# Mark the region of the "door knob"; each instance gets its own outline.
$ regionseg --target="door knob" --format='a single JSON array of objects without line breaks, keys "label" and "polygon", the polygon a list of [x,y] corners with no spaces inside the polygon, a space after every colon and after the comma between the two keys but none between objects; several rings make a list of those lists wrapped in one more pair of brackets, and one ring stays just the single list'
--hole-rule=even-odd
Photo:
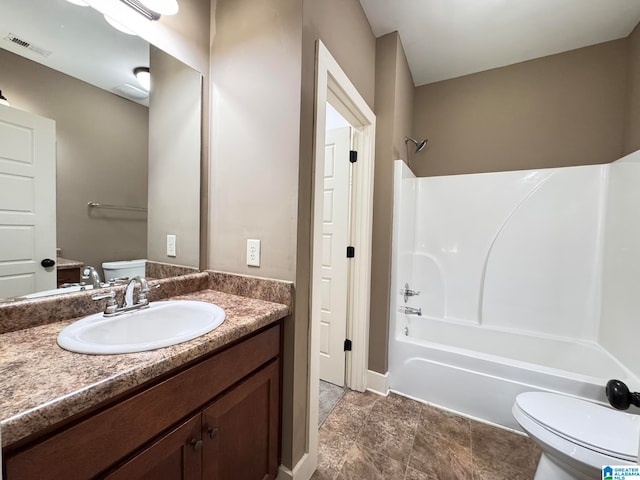
[{"label": "door knob", "polygon": [[190,443],[193,447],[194,451],[196,451],[200,450],[201,447],[202,449],[203,442],[202,440],[196,439],[195,438],[191,440]]},{"label": "door knob", "polygon": [[41,265],[46,268],[49,268],[54,266],[56,262],[52,259],[46,258],[41,261]]},{"label": "door knob", "polygon": [[216,427],[210,427],[207,429],[207,433],[211,439],[215,438],[218,432],[218,428]]}]

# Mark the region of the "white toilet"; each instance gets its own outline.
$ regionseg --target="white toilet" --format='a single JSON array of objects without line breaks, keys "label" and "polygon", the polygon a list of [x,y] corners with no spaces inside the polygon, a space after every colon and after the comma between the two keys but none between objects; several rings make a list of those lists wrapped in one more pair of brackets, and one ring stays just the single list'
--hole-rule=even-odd
[{"label": "white toilet", "polygon": [[130,279],[136,276],[145,277],[145,271],[146,259],[138,259],[136,260],[105,262],[101,264],[104,272],[105,281],[108,282],[111,280],[121,278],[128,278]]},{"label": "white toilet", "polygon": [[640,416],[618,411],[586,401],[558,394],[538,392],[528,392],[517,395],[512,411],[516,420],[529,435],[543,450],[534,480],[556,480],[601,479],[601,468],[606,465],[637,465],[640,433]]}]

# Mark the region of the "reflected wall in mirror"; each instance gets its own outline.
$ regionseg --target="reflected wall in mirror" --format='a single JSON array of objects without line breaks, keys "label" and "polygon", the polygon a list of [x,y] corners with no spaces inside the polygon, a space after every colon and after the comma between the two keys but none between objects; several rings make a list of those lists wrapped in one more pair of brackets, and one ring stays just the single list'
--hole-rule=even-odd
[{"label": "reflected wall in mirror", "polygon": [[[138,259],[189,267],[185,269],[158,268],[145,274],[156,277],[197,270],[199,262],[199,215],[201,115],[201,74],[134,35],[127,35],[110,27],[93,8],[76,6],[64,0],[6,0],[0,21],[0,89],[14,108],[54,120],[56,124],[56,242],[51,249],[60,248],[62,257],[75,261],[69,273],[61,270],[63,281],[50,285],[78,282],[79,264],[95,266],[103,279],[102,262]],[[137,81],[133,71],[136,67],[149,67],[153,77],[150,96]],[[177,236],[176,256],[167,257],[166,238],[169,233]],[[0,297],[24,295],[33,292],[13,289],[9,286],[0,291]],[[88,202],[137,208],[131,209],[88,207]],[[12,37],[28,42],[26,47]],[[2,262],[11,261],[0,254]]]}]

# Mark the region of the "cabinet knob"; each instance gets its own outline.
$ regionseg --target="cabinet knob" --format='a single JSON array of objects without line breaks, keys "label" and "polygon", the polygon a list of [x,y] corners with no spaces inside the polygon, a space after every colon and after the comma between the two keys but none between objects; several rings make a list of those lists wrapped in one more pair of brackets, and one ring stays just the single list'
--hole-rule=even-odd
[{"label": "cabinet knob", "polygon": [[193,447],[194,451],[197,451],[201,449],[203,444],[203,441],[199,439],[195,439],[195,438],[191,440],[190,443]]},{"label": "cabinet knob", "polygon": [[208,427],[207,432],[207,433],[211,439],[215,438],[217,436],[218,432],[218,428],[216,427]]}]

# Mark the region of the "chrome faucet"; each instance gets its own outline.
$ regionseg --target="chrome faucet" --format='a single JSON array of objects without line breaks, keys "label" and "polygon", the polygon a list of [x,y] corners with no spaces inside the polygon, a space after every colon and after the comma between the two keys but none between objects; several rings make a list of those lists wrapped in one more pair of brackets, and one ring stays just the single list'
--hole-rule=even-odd
[{"label": "chrome faucet", "polygon": [[102,283],[99,274],[94,267],[90,266],[87,266],[82,270],[81,283],[86,285],[89,280],[94,289],[102,287]]},{"label": "chrome faucet", "polygon": [[[148,301],[145,295],[150,291],[147,281],[144,277],[136,276],[131,279],[127,285],[124,298],[123,307],[124,308],[135,306],[142,307],[148,305]],[[140,283],[140,288],[138,298],[138,303],[136,304],[133,303],[134,290],[135,289],[136,283]]]},{"label": "chrome faucet", "polygon": [[420,295],[420,291],[411,290],[408,283],[405,283],[404,288],[401,292],[403,294],[404,302],[406,303],[408,302],[408,298],[412,296],[416,296]]},{"label": "chrome faucet", "polygon": [[[136,276],[130,280],[126,288],[122,306],[118,306],[115,290],[104,294],[97,294],[91,297],[95,300],[107,299],[107,303],[103,315],[106,317],[116,316],[126,312],[147,308],[149,307],[149,301],[146,296],[151,289],[148,285],[147,281],[144,277]],[[141,283],[137,303],[133,303],[134,290],[137,283]],[[154,288],[160,287],[157,284]]]}]

